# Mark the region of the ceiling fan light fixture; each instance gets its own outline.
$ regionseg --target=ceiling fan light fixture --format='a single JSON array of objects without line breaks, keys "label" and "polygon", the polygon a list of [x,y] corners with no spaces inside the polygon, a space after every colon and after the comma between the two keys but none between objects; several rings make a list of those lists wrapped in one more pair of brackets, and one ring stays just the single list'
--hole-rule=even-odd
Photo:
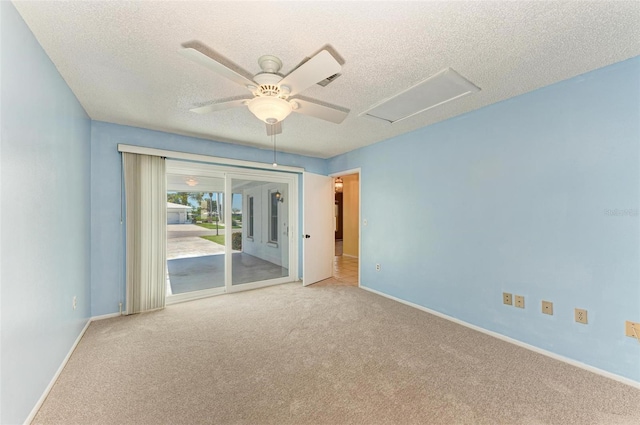
[{"label": "ceiling fan light fixture", "polygon": [[272,124],[284,120],[292,111],[292,107],[290,103],[280,98],[276,97],[264,96],[266,97],[258,97],[251,99],[247,105],[249,109],[257,118],[266,123]]}]

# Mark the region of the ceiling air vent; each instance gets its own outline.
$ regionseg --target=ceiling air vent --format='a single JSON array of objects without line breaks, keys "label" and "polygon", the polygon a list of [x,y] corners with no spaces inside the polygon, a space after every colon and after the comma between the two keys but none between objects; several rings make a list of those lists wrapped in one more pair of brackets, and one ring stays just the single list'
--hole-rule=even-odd
[{"label": "ceiling air vent", "polygon": [[325,87],[336,79],[343,74],[337,73],[317,83],[319,85]]},{"label": "ceiling air vent", "polygon": [[472,93],[479,91],[481,89],[467,80],[451,68],[447,68],[424,80],[402,92],[375,105],[368,110],[360,114],[360,116],[367,116],[395,123],[427,110]]}]

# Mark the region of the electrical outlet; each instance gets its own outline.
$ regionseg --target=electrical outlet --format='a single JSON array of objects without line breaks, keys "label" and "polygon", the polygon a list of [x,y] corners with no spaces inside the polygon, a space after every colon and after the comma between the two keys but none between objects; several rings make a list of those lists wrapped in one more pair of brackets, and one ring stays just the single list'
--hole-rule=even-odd
[{"label": "electrical outlet", "polygon": [[75,295],[73,298],[72,304],[73,310],[76,310],[77,306],[77,298]]},{"label": "electrical outlet", "polygon": [[588,324],[587,314],[587,310],[583,309],[580,309],[576,308],[575,311],[575,321],[579,323],[586,324]]},{"label": "electrical outlet", "polygon": [[516,295],[515,298],[515,307],[521,308],[525,308],[525,303],[524,296],[518,295]]},{"label": "electrical outlet", "polygon": [[640,323],[628,321],[626,321],[625,324],[625,335],[629,337],[636,338],[640,343]]},{"label": "electrical outlet", "polygon": [[376,271],[380,271],[381,270],[381,266],[380,264],[376,264],[375,267]]},{"label": "electrical outlet", "polygon": [[512,294],[510,293],[503,292],[503,304],[508,305],[512,305]]},{"label": "electrical outlet", "polygon": [[553,315],[553,303],[549,301],[544,301],[543,299],[542,304],[542,313],[544,314]]}]

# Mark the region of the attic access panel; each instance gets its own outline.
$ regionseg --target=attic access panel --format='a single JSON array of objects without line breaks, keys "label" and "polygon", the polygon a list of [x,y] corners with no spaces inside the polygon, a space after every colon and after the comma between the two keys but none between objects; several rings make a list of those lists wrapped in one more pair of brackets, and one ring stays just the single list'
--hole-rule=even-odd
[{"label": "attic access panel", "polygon": [[451,68],[447,68],[400,93],[377,104],[368,110],[360,114],[360,116],[367,116],[387,121],[392,124],[445,103],[472,93],[480,91],[480,89]]}]

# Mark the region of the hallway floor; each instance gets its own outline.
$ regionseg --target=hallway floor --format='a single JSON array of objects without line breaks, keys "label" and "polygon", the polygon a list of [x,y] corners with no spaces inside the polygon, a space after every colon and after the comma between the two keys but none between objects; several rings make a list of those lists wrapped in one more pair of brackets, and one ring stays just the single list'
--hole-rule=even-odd
[{"label": "hallway floor", "polygon": [[358,257],[343,256],[342,246],[343,242],[342,240],[336,240],[335,247],[335,253],[333,267],[333,277],[342,283],[347,285],[358,286]]}]

